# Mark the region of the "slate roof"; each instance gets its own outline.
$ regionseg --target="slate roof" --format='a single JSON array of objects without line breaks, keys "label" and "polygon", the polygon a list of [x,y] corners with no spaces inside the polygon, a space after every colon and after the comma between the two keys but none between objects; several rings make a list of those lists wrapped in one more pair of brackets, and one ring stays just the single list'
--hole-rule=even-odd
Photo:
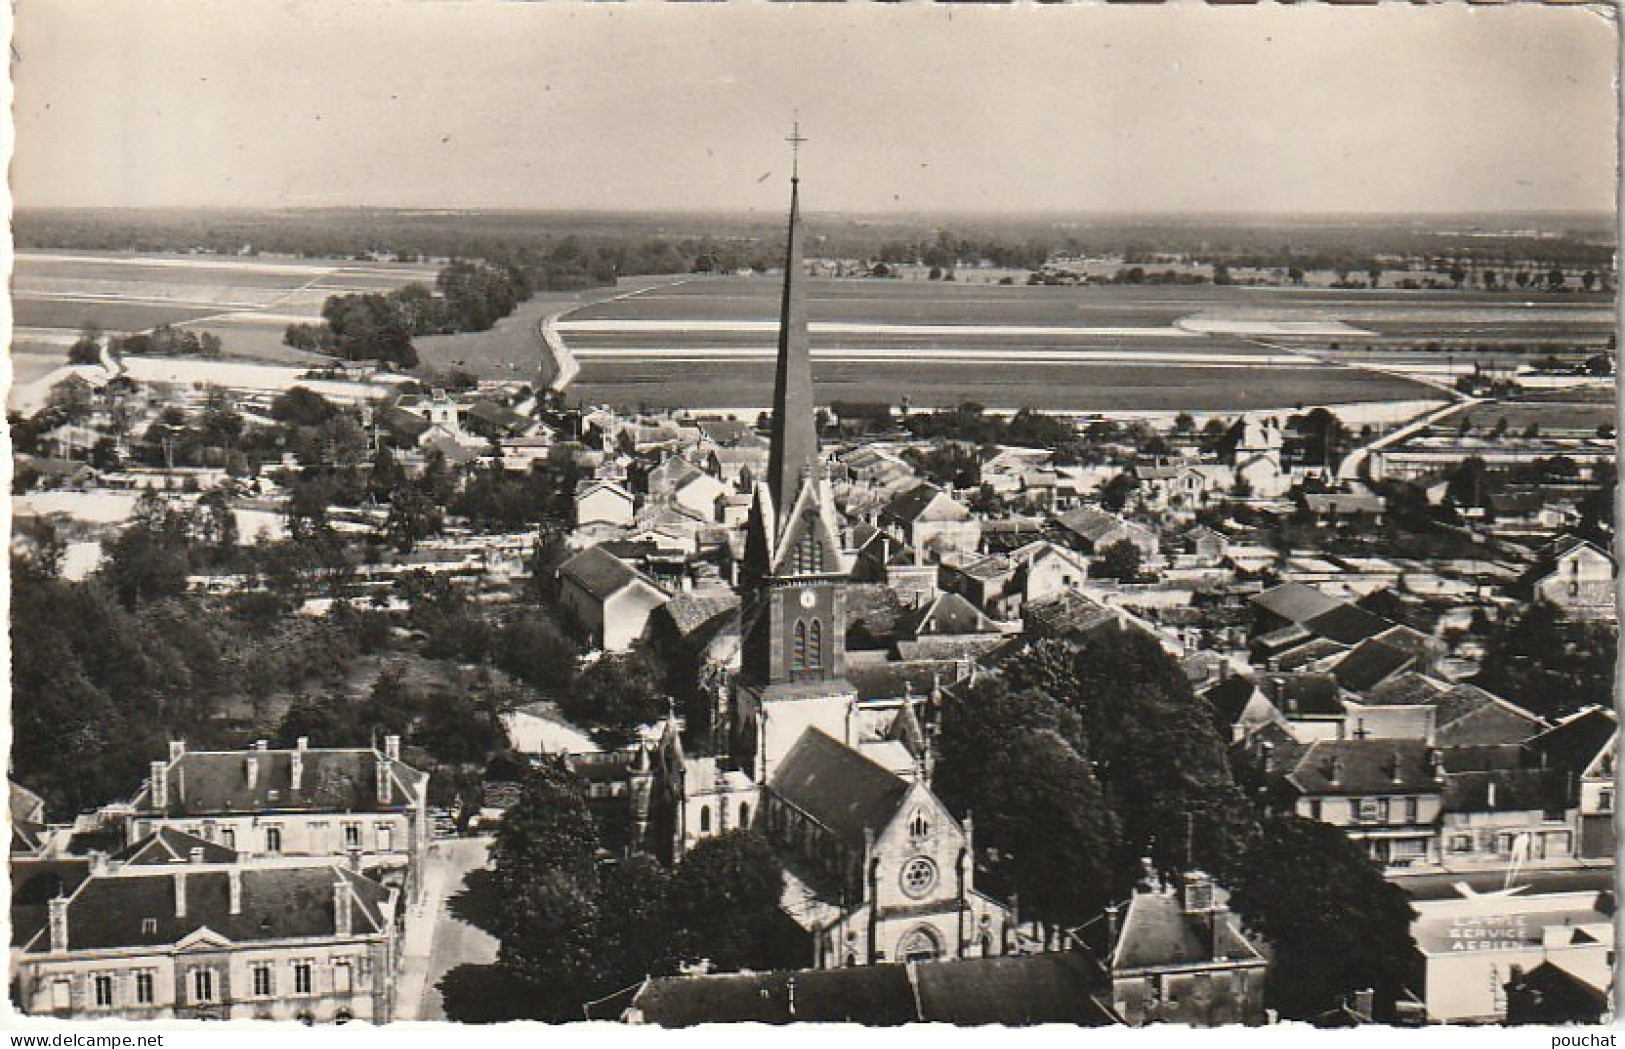
[{"label": "slate roof", "polygon": [[751,424],[738,420],[722,419],[720,420],[698,420],[695,424],[707,440],[717,445],[725,447],[745,446],[755,448],[766,448],[766,443],[755,431]]},{"label": "slate roof", "polygon": [[[1287,777],[1304,795],[1344,795],[1348,796],[1422,794],[1438,792],[1443,786],[1436,781],[1429,759],[1429,748],[1425,742],[1416,740],[1340,740],[1316,742],[1310,745]],[[1338,783],[1331,782],[1335,758]]]},{"label": "slate roof", "polygon": [[970,635],[930,636],[924,638],[899,640],[894,644],[899,660],[913,662],[928,660],[950,660],[976,658],[1002,644],[1006,634],[974,634]]},{"label": "slate roof", "polygon": [[1324,716],[1341,716],[1345,711],[1341,696],[1341,686],[1332,674],[1303,672],[1291,674],[1262,675],[1258,681],[1259,687],[1277,710],[1289,717]]},{"label": "slate roof", "polygon": [[90,874],[91,864],[89,858],[76,856],[52,857],[12,856],[9,867],[10,897],[11,947],[22,947],[48,925],[48,900],[58,896],[71,894]]},{"label": "slate roof", "polygon": [[670,617],[680,636],[686,637],[720,617],[729,616],[740,608],[740,597],[732,590],[716,589],[705,591],[697,591],[675,594],[663,607],[666,615]]},{"label": "slate roof", "polygon": [[920,1005],[918,1020],[966,1026],[996,1024],[1008,1026],[1059,1023],[1081,1026],[1102,1026],[1120,1022],[1094,992],[1106,993],[1096,966],[1075,952],[965,960],[913,966]]},{"label": "slate roof", "polygon": [[1527,741],[1526,746],[1532,754],[1544,758],[1548,766],[1581,774],[1616,737],[1618,730],[1617,718],[1612,712],[1600,707],[1592,707],[1565,718],[1553,727]]},{"label": "slate roof", "polygon": [[166,825],[140,839],[110,857],[113,861],[134,865],[147,865],[191,862],[191,850],[201,849],[202,863],[231,863],[239,857],[235,850]]},{"label": "slate roof", "polygon": [[[1179,966],[1215,960],[1215,956],[1230,960],[1263,960],[1263,955],[1242,933],[1236,919],[1225,911],[1217,915],[1220,924],[1216,952],[1214,940],[1200,924],[1185,913],[1178,893],[1169,891],[1135,893],[1124,915],[1122,928],[1112,955],[1111,966],[1114,973]],[[1215,900],[1222,903],[1225,898],[1224,891],[1214,887]]]},{"label": "slate roof", "polygon": [[[292,750],[211,752],[187,751],[167,768],[168,800],[165,812],[172,816],[269,811],[309,811],[364,812],[409,807],[426,782],[427,775],[370,749],[305,749],[300,789],[291,789]],[[393,778],[393,806],[380,806],[377,799],[377,774],[381,765]],[[145,788],[136,796],[136,808],[149,809],[150,788]],[[246,768],[251,761],[259,767],[253,788],[248,785]]]},{"label": "slate roof", "polygon": [[964,662],[958,658],[875,662],[849,661],[845,674],[847,682],[855,689],[860,702],[898,698],[908,694],[919,696],[930,695],[934,684],[946,686],[964,677]]},{"label": "slate roof", "polygon": [[630,1004],[645,1022],[668,1028],[683,1028],[705,1023],[754,1022],[773,1024],[801,1022],[849,1022],[880,1028],[918,1022],[962,1025],[1062,1023],[1096,1027],[1121,1021],[1095,996],[1105,991],[1094,968],[1077,954],[1046,954],[789,972],[711,974],[650,979],[637,991]]},{"label": "slate roof", "polygon": [[[1539,1022],[1557,1023],[1559,1015],[1565,1019],[1576,1013],[1574,1022],[1598,1023],[1609,1007],[1608,992],[1594,986],[1550,961],[1544,961],[1508,984],[1509,994],[1535,997],[1533,1009]],[[1577,1014],[1583,1014],[1584,1019],[1579,1019]]]},{"label": "slate roof", "polygon": [[779,763],[767,788],[820,824],[851,848],[862,849],[865,829],[878,831],[891,821],[912,785],[814,727],[806,730]]},{"label": "slate roof", "polygon": [[[1518,768],[1451,773],[1447,775],[1443,798],[1444,811],[1454,813],[1478,813],[1496,811],[1560,810],[1564,806],[1566,790],[1563,773],[1557,770]],[[1489,804],[1492,785],[1494,789],[1494,805]]]},{"label": "slate roof", "polygon": [[[334,864],[301,867],[244,867],[236,870],[241,880],[241,913],[230,914],[229,869],[199,866],[184,870],[186,916],[176,917],[176,902],[181,870],[147,868],[151,873],[92,876],[73,894],[68,905],[68,948],[74,950],[173,945],[205,927],[235,943],[334,936],[336,929],[333,886],[340,880],[348,885],[352,930],[361,935],[383,931],[386,920],[382,906],[390,891],[366,878]],[[45,937],[37,935],[27,949],[35,953],[49,950]]]},{"label": "slate roof", "polygon": [[531,420],[506,406],[487,399],[476,399],[469,407],[467,414],[472,419],[512,433],[521,431],[530,425]]},{"label": "slate roof", "polygon": [[896,632],[899,637],[916,638],[924,636],[956,636],[998,633],[998,626],[961,595],[946,591],[930,602],[904,613],[897,622]]},{"label": "slate roof", "polygon": [[1297,582],[1287,582],[1255,595],[1251,600],[1252,605],[1290,622],[1302,624],[1343,604],[1312,586]]},{"label": "slate roof", "polygon": [[1440,746],[1453,748],[1469,746],[1520,744],[1548,727],[1544,721],[1532,713],[1472,685],[1457,684],[1447,691],[1439,704],[1437,741]]},{"label": "slate roof", "polygon": [[1343,688],[1356,693],[1362,693],[1413,665],[1418,658],[1416,654],[1394,646],[1377,638],[1369,638],[1354,647],[1331,667],[1331,671]]},{"label": "slate roof", "polygon": [[945,520],[963,520],[969,517],[969,511],[940,488],[927,482],[922,482],[896,495],[887,505],[883,513],[885,517],[907,523],[911,523],[924,519],[927,512],[941,496],[954,509]]},{"label": "slate roof", "polygon": [[1200,693],[1211,709],[1224,737],[1228,738],[1230,729],[1237,724],[1247,704],[1257,690],[1253,680],[1239,674],[1232,674]]},{"label": "slate roof", "polygon": [[1082,636],[1108,624],[1117,624],[1120,620],[1117,612],[1075,591],[1064,591],[1052,599],[1044,602],[1029,603],[1023,610],[1023,619],[1027,632],[1040,637],[1061,637]]},{"label": "slate roof", "polygon": [[1351,645],[1382,633],[1392,625],[1387,620],[1355,605],[1340,602],[1335,608],[1314,616],[1303,623],[1304,627],[1316,635]]},{"label": "slate roof", "polygon": [[596,599],[603,601],[639,580],[658,590],[660,588],[625,562],[597,545],[584,550],[565,561],[558,569],[560,575],[571,580]]},{"label": "slate roof", "polygon": [[[1274,658],[1279,669],[1286,672],[1300,671],[1323,660],[1330,659],[1350,651],[1348,647],[1325,638],[1312,638],[1281,652]],[[1299,628],[1290,626],[1289,630],[1302,630]]]}]

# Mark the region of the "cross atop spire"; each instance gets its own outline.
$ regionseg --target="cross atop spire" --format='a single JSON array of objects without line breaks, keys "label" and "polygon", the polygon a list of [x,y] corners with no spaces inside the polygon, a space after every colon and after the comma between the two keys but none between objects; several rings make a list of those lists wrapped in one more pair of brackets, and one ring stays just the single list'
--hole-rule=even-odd
[{"label": "cross atop spire", "polygon": [[792,145],[792,181],[799,181],[799,146],[809,140],[801,135],[799,128],[799,120],[795,120],[792,133],[785,141]]}]

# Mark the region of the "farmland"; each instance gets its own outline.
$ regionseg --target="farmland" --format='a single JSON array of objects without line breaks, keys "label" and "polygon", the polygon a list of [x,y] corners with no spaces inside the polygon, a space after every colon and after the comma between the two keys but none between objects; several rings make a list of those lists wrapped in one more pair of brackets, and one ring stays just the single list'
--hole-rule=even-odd
[{"label": "farmland", "polygon": [[[990,407],[1094,411],[1234,410],[1435,398],[1439,392],[1400,376],[1347,365],[1334,355],[1401,361],[1417,357],[1416,341],[1475,339],[1484,331],[1532,343],[1603,343],[1613,324],[1603,296],[1216,286],[1141,286],[1033,287],[975,283],[814,279],[807,284],[814,366],[821,401],[876,401],[933,407],[974,399]],[[558,328],[582,368],[571,398],[631,406],[756,409],[770,401],[779,282],[769,277],[692,279],[569,312]]]},{"label": "farmland", "polygon": [[289,323],[318,321],[322,302],[331,294],[386,290],[417,280],[432,285],[437,269],[427,265],[181,255],[19,253],[13,274],[14,348],[58,351],[88,324],[116,333],[142,332],[164,323],[220,335],[225,357],[295,363],[318,359],[280,345],[283,331]]}]

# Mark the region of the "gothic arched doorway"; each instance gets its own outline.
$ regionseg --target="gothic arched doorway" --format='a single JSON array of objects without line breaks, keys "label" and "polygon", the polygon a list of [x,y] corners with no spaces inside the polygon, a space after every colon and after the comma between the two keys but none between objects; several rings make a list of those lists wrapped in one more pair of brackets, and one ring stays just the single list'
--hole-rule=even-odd
[{"label": "gothic arched doorway", "polygon": [[923,962],[936,960],[942,956],[942,945],[939,936],[931,926],[921,925],[909,931],[899,942],[897,953],[899,960],[905,962]]}]

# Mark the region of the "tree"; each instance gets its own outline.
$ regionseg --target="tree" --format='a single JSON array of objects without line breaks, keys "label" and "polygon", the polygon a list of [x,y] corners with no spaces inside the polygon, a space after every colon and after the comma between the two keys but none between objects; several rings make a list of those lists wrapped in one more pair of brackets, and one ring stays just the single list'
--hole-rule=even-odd
[{"label": "tree", "polygon": [[1125,472],[1116,475],[1103,485],[1099,494],[1099,502],[1105,508],[1112,511],[1120,511],[1126,505],[1136,486],[1135,478]]},{"label": "tree", "polygon": [[100,363],[104,334],[100,327],[93,323],[87,323],[81,330],[80,335],[68,349],[67,360],[70,365],[94,365]]},{"label": "tree", "polygon": [[1379,286],[1380,280],[1383,273],[1382,267],[1374,263],[1368,266],[1367,273],[1371,288],[1375,289]]},{"label": "tree", "polygon": [[124,604],[132,608],[143,602],[184,593],[191,564],[190,553],[191,543],[190,524],[186,511],[170,504],[150,488],[138,500],[130,523],[107,548],[100,572]]},{"label": "tree", "polygon": [[1230,773],[1224,745],[1181,668],[1150,635],[1138,629],[1107,626],[1075,638],[1041,640],[1005,666],[1005,675],[1013,689],[1033,688],[1045,692],[1078,715],[1089,738],[1091,763],[1121,829],[1120,846],[1113,864],[1122,889],[1139,877],[1141,858],[1149,856],[1163,872],[1181,872],[1193,864],[1223,877],[1254,830],[1253,818]]},{"label": "tree", "polygon": [[667,701],[660,688],[659,678],[645,658],[637,654],[619,656],[606,654],[580,672],[562,704],[563,710],[571,719],[594,728],[596,736],[609,743],[620,744],[632,739],[640,726],[655,722],[666,712]]},{"label": "tree", "polygon": [[1089,575],[1093,578],[1109,579],[1124,582],[1132,582],[1139,576],[1142,562],[1142,552],[1131,540],[1124,539],[1108,545],[1096,555],[1089,565]]},{"label": "tree", "polygon": [[530,770],[523,781],[518,801],[502,816],[490,852],[497,885],[504,893],[515,891],[541,874],[559,873],[581,884],[589,883],[600,844],[597,829],[582,797],[578,781],[561,758],[549,758]]},{"label": "tree", "polygon": [[785,968],[805,963],[800,951],[784,941],[784,922],[788,920],[780,909],[784,874],[768,842],[751,830],[737,829],[703,840],[687,853],[673,876],[670,887],[671,917],[676,930],[676,949],[681,957],[692,962],[707,960],[720,970]]},{"label": "tree", "polygon": [[1472,682],[1546,718],[1558,717],[1591,703],[1611,703],[1618,638],[1611,625],[1567,620],[1556,606],[1539,600],[1498,625],[1489,635],[1480,671]]},{"label": "tree", "polygon": [[384,536],[400,553],[410,553],[418,542],[441,531],[443,516],[441,510],[424,491],[414,485],[401,485],[391,493],[389,509],[384,526]]},{"label": "tree", "polygon": [[510,622],[501,629],[495,640],[494,662],[502,670],[539,689],[558,689],[567,686],[574,675],[577,652],[575,647],[549,618],[539,615],[525,615]]},{"label": "tree", "polygon": [[1177,414],[1173,422],[1173,433],[1183,436],[1195,431],[1195,419],[1189,412],[1182,412]]},{"label": "tree", "polygon": [[1091,770],[1082,725],[1077,715],[1037,689],[1013,691],[997,679],[983,679],[965,694],[948,696],[943,713],[937,785],[944,803],[960,816],[973,815],[978,850],[989,857],[986,874],[999,891],[1020,894],[1024,912],[1052,927],[1077,926],[1110,900],[1114,882],[1110,861],[1116,850],[1117,825]]},{"label": "tree", "polygon": [[1308,1020],[1335,1008],[1357,990],[1376,989],[1380,1019],[1392,1019],[1392,1005],[1401,992],[1416,949],[1409,929],[1415,917],[1404,890],[1386,880],[1339,828],[1316,821],[1288,816],[1266,818],[1230,878],[1230,905],[1249,930],[1271,942],[1276,952],[1266,983],[1266,1003],[1287,1019]]},{"label": "tree", "polygon": [[1566,275],[1561,267],[1553,266],[1546,275],[1546,283],[1549,290],[1555,292],[1564,290],[1566,282]]}]

